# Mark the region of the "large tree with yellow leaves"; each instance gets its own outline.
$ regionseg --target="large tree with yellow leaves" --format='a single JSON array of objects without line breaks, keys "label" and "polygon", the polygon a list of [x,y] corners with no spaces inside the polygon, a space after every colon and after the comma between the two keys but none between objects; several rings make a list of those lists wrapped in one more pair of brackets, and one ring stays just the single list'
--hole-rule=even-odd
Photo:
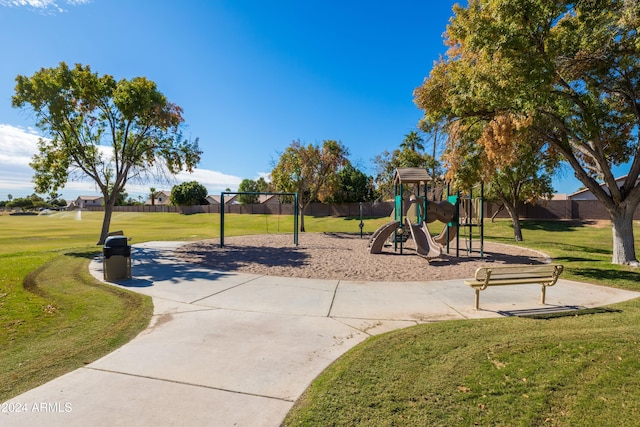
[{"label": "large tree with yellow leaves", "polygon": [[[573,169],[576,176],[604,206],[611,217],[613,238],[612,263],[638,265],[634,246],[633,215],[640,201],[640,150],[638,131],[640,123],[640,2],[627,0],[595,0],[550,2],[545,0],[470,0],[467,7],[456,6],[446,32],[447,55],[435,64],[429,76],[415,92],[416,104],[425,111],[424,122],[472,130],[479,136],[475,143],[499,164],[506,165],[517,162],[518,144],[527,143],[517,136],[520,131],[531,132],[540,143],[541,151],[551,156],[560,155]],[[631,168],[619,187],[611,168],[628,163]],[[506,117],[510,126],[494,126]]]}]

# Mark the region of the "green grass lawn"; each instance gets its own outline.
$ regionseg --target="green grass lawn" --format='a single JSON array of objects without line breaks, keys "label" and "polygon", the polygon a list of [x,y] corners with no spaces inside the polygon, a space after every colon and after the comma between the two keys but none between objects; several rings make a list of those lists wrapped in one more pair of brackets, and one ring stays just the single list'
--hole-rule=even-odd
[{"label": "green grass lawn", "polygon": [[[553,257],[555,262],[567,265],[563,278],[633,290],[640,291],[640,286],[638,269],[630,267],[611,264],[612,252],[612,232],[609,222],[591,224],[586,223],[563,221],[523,221],[522,226],[525,241],[518,244],[522,246],[543,251]],[[487,222],[487,239],[500,243],[515,244],[513,240],[513,231],[510,221],[503,220],[493,223]],[[634,231],[637,255],[640,256],[640,227],[636,224]]]},{"label": "green grass lawn", "polygon": [[374,337],[351,350],[315,380],[288,417],[284,425],[328,426],[637,426],[640,419],[640,361],[638,355],[640,301],[617,305],[618,312],[563,317],[547,320],[508,318],[473,321],[453,321],[417,326]]},{"label": "green grass lawn", "polygon": [[[148,325],[152,312],[151,298],[123,290],[95,281],[88,273],[88,263],[93,256],[101,254],[102,246],[96,246],[101,228],[102,212],[61,212],[50,215],[32,216],[0,215],[0,362],[0,402],[101,357],[128,341]],[[173,213],[113,213],[111,230],[121,230],[136,243],[157,240],[194,240],[219,237],[219,214],[184,215]],[[226,236],[293,231],[293,218],[285,216],[247,215],[226,215]],[[359,221],[334,218],[309,218],[307,222],[309,231],[328,229],[332,231],[359,232]],[[386,219],[366,220],[366,231],[371,232]]]},{"label": "green grass lawn", "polygon": [[93,361],[127,342],[147,326],[152,313],[152,306],[150,298],[95,281],[88,271],[88,263],[96,250],[79,249],[61,252],[8,254],[0,256],[2,263],[0,274],[3,280],[0,292],[0,360],[0,402],[49,380]]},{"label": "green grass lawn", "polygon": [[[287,425],[505,425],[596,426],[605,425],[637,425],[640,414],[640,299],[599,310],[544,319],[514,318],[444,322],[417,326],[374,337],[345,354],[314,382],[287,418]],[[128,341],[148,324],[152,308],[149,298],[100,283],[88,274],[88,261],[102,250],[96,244],[102,214],[82,212],[36,217],[0,217],[0,402],[94,360]],[[545,251],[567,267],[563,277],[640,291],[640,275],[635,268],[611,265],[611,228],[600,228],[576,223],[523,221],[525,246]],[[121,230],[136,243],[152,240],[194,240],[219,236],[219,216],[207,214],[187,215],[164,213],[115,213],[111,230]],[[226,236],[271,232],[292,232],[292,218],[257,215],[226,215]],[[307,231],[359,232],[359,220],[306,217]],[[500,221],[486,225],[487,240],[514,244],[509,221]],[[371,232],[388,219],[367,220],[364,232]]]},{"label": "green grass lawn", "polygon": [[[284,425],[325,426],[367,425],[376,426],[631,426],[640,425],[640,300],[636,299],[601,310],[591,310],[542,319],[512,318],[444,322],[417,326],[373,337],[344,355],[315,380],[287,417]],[[563,277],[640,291],[640,273],[635,268],[611,265],[611,230],[609,226],[600,228],[571,222],[534,222],[524,221],[524,246],[542,250],[567,267]],[[500,221],[485,227],[488,240],[513,244],[513,231],[508,221]],[[640,229],[635,228],[636,246]]]}]

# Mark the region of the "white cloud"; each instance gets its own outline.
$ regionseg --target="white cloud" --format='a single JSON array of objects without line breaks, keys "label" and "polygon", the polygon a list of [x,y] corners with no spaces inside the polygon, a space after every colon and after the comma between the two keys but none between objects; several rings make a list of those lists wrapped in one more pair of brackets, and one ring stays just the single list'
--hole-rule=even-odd
[{"label": "white cloud", "polygon": [[[5,200],[7,195],[11,193],[13,197],[26,197],[34,192],[32,180],[33,171],[29,165],[33,155],[37,153],[37,144],[39,136],[31,131],[0,123],[0,200]],[[146,184],[137,184],[131,183],[125,187],[127,192],[133,198],[139,195],[147,196],[150,187],[169,190],[173,185],[187,181],[196,181],[204,185],[211,194],[215,194],[230,188],[235,191],[243,178],[216,171],[201,168],[195,169],[193,173],[181,172],[169,182],[150,182]],[[87,181],[69,181],[63,190],[58,191],[67,199],[72,199],[80,195],[90,195],[97,194],[98,190],[93,182]]]},{"label": "white cloud", "polygon": [[226,190],[228,188],[236,190],[242,180],[240,177],[229,175],[216,171],[204,169],[194,169],[193,173],[181,172],[174,177],[162,182],[150,182],[146,184],[136,184],[130,183],[126,185],[126,190],[129,195],[142,195],[146,197],[150,192],[150,188],[153,187],[157,190],[164,190],[169,191],[175,185],[183,182],[196,181],[206,187],[209,193],[214,195]]},{"label": "white cloud", "polygon": [[225,174],[220,172],[203,169],[195,169],[193,173],[182,172],[177,175],[178,182],[192,181],[196,181],[205,186],[210,193],[214,193],[223,191],[227,188],[236,189],[242,180],[242,178],[235,176]]},{"label": "white cloud", "polygon": [[46,11],[55,10],[59,12],[63,12],[66,10],[58,4],[62,3],[64,5],[76,6],[90,3],[92,0],[66,0],[62,1],[48,0],[0,0],[0,5],[10,7],[25,7],[41,11]]},{"label": "white cloud", "polygon": [[[39,136],[28,131],[0,123],[0,190],[15,195],[24,196],[33,193],[33,185],[31,182],[32,174],[32,170],[29,165],[32,157],[37,151],[37,143]],[[4,199],[4,196],[0,194],[0,199]]]},{"label": "white cloud", "polygon": [[17,163],[23,165],[28,165],[32,156],[37,150],[37,143],[40,136],[31,130],[25,130],[4,124],[0,124],[0,142],[2,149],[0,153],[0,164],[5,163]]},{"label": "white cloud", "polygon": [[257,177],[254,179],[256,180],[260,178],[262,178],[267,182],[271,182],[271,172],[258,172]]}]

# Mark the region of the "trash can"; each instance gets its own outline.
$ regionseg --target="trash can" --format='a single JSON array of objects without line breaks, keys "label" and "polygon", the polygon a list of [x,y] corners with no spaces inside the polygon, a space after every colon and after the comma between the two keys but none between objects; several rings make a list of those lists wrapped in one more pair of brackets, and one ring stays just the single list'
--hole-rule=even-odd
[{"label": "trash can", "polygon": [[128,243],[128,239],[124,236],[109,236],[105,241],[103,248],[103,272],[105,281],[113,281],[127,279],[132,277],[131,270],[131,247]]}]

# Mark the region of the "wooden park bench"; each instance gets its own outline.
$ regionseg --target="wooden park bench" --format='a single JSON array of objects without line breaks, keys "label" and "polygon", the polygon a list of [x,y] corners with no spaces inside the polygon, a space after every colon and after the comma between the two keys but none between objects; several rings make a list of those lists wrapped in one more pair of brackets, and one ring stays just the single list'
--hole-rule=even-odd
[{"label": "wooden park bench", "polygon": [[475,289],[475,309],[479,309],[479,292],[490,286],[528,284],[539,284],[542,286],[541,299],[541,304],[545,304],[545,293],[546,287],[554,285],[563,271],[563,265],[547,264],[541,265],[500,266],[490,267],[483,267],[476,269],[474,280],[464,280],[465,284]]}]

